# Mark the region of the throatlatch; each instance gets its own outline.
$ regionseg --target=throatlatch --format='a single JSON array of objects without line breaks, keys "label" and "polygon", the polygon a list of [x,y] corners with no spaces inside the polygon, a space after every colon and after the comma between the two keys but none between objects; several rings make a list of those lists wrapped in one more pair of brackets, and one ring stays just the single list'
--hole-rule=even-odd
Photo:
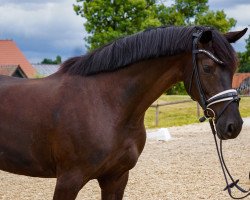
[{"label": "throatlatch", "polygon": [[[193,48],[192,52],[193,66],[193,70],[191,76],[189,87],[189,94],[191,94],[191,90],[192,86],[193,78],[195,78],[195,83],[197,87],[200,98],[200,104],[204,112],[204,116],[199,119],[200,122],[204,122],[207,118],[208,120],[214,137],[216,148],[220,163],[222,169],[226,184],[224,191],[227,190],[231,198],[236,199],[241,199],[245,198],[250,195],[250,190],[247,191],[241,188],[238,184],[239,180],[234,180],[229,171],[225,163],[222,151],[222,139],[219,146],[216,137],[217,132],[215,124],[229,105],[232,103],[236,103],[239,104],[240,98],[236,90],[232,89],[226,90],[219,93],[215,95],[208,99],[207,100],[202,87],[202,85],[200,80],[199,71],[197,63],[196,54],[203,53],[219,64],[223,64],[224,63],[210,52],[204,49],[198,49],[198,43],[204,31],[198,29],[197,32],[193,33]],[[210,107],[213,105],[221,102],[226,103],[220,113],[216,115],[215,111]],[[231,188],[235,188],[234,187],[243,193],[247,193],[241,197],[233,197]],[[231,180],[231,183],[228,182],[228,176]]]}]

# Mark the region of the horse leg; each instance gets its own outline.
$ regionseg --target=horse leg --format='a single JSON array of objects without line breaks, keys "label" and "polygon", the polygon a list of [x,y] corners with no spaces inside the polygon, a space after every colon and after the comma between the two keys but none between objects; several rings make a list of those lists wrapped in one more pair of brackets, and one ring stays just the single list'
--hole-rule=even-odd
[{"label": "horse leg", "polygon": [[81,171],[75,171],[71,172],[67,172],[60,175],[57,179],[54,195],[53,200],[75,200],[77,196],[78,193],[87,182],[87,180],[84,180],[84,177]]},{"label": "horse leg", "polygon": [[127,184],[129,173],[129,171],[125,172],[125,173],[118,177],[116,176],[106,176],[99,179],[98,180],[101,190],[102,200],[122,200],[125,188]]}]

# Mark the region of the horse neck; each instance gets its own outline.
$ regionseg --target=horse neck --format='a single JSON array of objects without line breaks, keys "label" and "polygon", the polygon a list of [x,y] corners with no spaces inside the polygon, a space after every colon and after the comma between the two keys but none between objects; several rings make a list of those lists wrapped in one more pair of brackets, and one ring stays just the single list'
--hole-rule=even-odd
[{"label": "horse neck", "polygon": [[191,66],[191,54],[183,54],[177,56],[156,58],[134,64],[128,67],[118,71],[116,76],[114,78],[117,88],[116,90],[117,94],[116,93],[117,100],[124,109],[123,111],[125,112],[124,116],[128,116],[129,120],[135,121],[144,117],[145,112],[152,103],[162,94],[170,87],[174,84],[178,82],[183,81],[185,71],[183,67]]}]

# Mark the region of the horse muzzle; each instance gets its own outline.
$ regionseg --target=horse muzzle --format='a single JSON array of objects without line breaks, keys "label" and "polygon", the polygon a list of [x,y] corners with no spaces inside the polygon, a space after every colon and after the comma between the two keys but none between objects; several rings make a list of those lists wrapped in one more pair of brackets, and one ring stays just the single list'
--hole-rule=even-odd
[{"label": "horse muzzle", "polygon": [[[243,121],[240,115],[239,110],[239,103],[240,99],[238,95],[236,90],[232,89],[230,89],[219,93],[213,96],[206,101],[206,106],[204,110],[204,117],[200,119],[201,122],[205,120],[206,118],[208,119],[212,119],[213,122],[216,127],[216,132],[218,137],[223,140],[236,138],[239,134],[242,128]],[[218,104],[217,109],[213,107]]]},{"label": "horse muzzle", "polygon": [[243,122],[243,121],[240,116],[239,116],[237,120],[231,121],[233,120],[227,120],[225,121],[222,116],[221,119],[216,123],[217,135],[219,138],[223,140],[232,139],[236,138],[240,133],[242,128]]}]

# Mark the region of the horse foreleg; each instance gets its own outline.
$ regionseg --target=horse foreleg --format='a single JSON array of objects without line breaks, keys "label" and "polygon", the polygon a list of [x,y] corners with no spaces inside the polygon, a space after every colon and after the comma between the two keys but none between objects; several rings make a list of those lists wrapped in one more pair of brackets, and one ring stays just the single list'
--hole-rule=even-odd
[{"label": "horse foreleg", "polygon": [[56,186],[54,194],[53,200],[75,200],[76,198],[78,193],[86,183],[88,181],[84,180],[83,174],[79,171],[74,171],[72,172],[66,172],[60,175],[57,179]]},{"label": "horse foreleg", "polygon": [[118,177],[116,176],[106,176],[99,179],[98,180],[101,190],[102,200],[122,200],[125,188],[127,184],[129,174],[129,170],[122,175]]}]

